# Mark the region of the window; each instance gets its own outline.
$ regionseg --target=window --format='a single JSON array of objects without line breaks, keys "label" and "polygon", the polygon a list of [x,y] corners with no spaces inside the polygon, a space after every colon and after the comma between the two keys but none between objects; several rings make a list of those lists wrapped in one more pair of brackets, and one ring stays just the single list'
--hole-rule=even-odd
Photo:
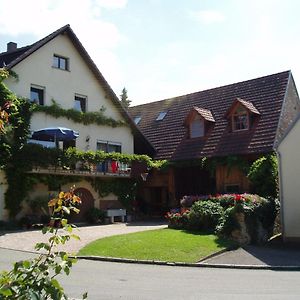
[{"label": "window", "polygon": [[31,86],[30,91],[30,101],[32,102],[40,105],[44,105],[44,88],[35,86]]},{"label": "window", "polygon": [[86,112],[86,103],[87,98],[88,97],[84,96],[75,95],[74,104],[74,109],[81,112]]},{"label": "window", "polygon": [[103,151],[107,153],[114,152],[121,153],[121,143],[105,141],[97,141],[97,150],[99,150]]},{"label": "window", "polygon": [[192,122],[190,124],[190,138],[204,137],[204,121],[201,117],[197,116],[196,116]]},{"label": "window", "polygon": [[141,120],[141,118],[142,117],[138,116],[134,118],[134,122],[137,126]]},{"label": "window", "polygon": [[242,107],[238,107],[235,112],[232,116],[232,125],[233,131],[238,131],[245,130],[249,129],[249,115],[246,109]]},{"label": "window", "polygon": [[56,55],[54,55],[53,58],[53,67],[56,68],[64,70],[69,70],[69,59],[67,58]]},{"label": "window", "polygon": [[156,121],[160,121],[163,120],[167,113],[168,112],[160,112],[156,119]]}]

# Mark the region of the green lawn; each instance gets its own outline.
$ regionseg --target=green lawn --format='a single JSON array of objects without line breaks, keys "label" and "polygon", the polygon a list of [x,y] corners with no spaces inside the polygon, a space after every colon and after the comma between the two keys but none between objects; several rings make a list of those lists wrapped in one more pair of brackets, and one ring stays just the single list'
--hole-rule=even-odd
[{"label": "green lawn", "polygon": [[105,238],[97,240],[89,244],[80,250],[78,255],[89,255],[137,259],[148,260],[155,260],[173,262],[182,262],[193,263],[208,255],[232,245],[230,242],[219,238],[214,235],[187,232],[183,230],[165,229],[160,229],[158,230],[154,230],[115,236]]}]

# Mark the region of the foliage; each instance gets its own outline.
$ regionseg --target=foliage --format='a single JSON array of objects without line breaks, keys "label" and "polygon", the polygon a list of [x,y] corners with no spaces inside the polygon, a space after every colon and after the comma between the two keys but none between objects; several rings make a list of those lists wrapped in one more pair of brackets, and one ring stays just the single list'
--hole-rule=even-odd
[{"label": "foliage", "polygon": [[93,255],[115,257],[121,257],[133,259],[176,262],[197,263],[200,259],[218,251],[233,245],[232,243],[214,235],[206,235],[196,232],[188,232],[184,230],[160,229],[109,237],[97,240],[91,243],[80,250],[79,255]]},{"label": "foliage", "polygon": [[[64,216],[70,214],[71,211],[79,213],[77,206],[80,202],[80,198],[74,194],[73,188],[68,193],[60,192],[57,198],[50,200],[48,204],[53,211],[52,217],[52,221],[59,221],[62,227],[61,231],[60,229],[49,226],[42,229],[42,234],[52,234],[46,243],[40,242],[35,245],[35,249],[42,252],[38,257],[31,260],[27,260],[16,262],[12,270],[2,272],[0,276],[0,291],[1,299],[18,299],[22,300],[33,299],[68,299],[63,288],[56,277],[64,272],[67,276],[76,260],[63,251],[56,251],[57,246],[65,244],[72,238],[78,239],[80,238],[72,233],[72,227]],[[87,298],[87,294],[83,294],[83,299]]]},{"label": "foliage", "polygon": [[100,223],[102,224],[104,223],[105,215],[105,211],[102,210],[94,207],[92,207],[87,211],[86,218],[89,223],[94,224]]},{"label": "foliage", "polygon": [[237,168],[245,174],[247,174],[247,173],[249,169],[249,162],[245,159],[239,156],[231,155],[228,156],[220,157],[209,158],[205,160],[205,168],[210,171],[211,175],[214,176],[216,171],[217,166],[226,166],[227,168],[228,175],[233,168]]},{"label": "foliage", "polygon": [[188,215],[188,222],[187,226],[189,229],[196,230],[211,231],[213,232],[220,221],[223,217],[224,212],[220,204],[213,201],[208,200],[206,201],[201,201],[195,202],[192,206]]},{"label": "foliage", "polygon": [[265,197],[271,197],[278,198],[278,163],[277,158],[275,153],[273,153],[268,155],[258,158],[251,166],[247,176],[249,178],[253,185],[254,192]]},{"label": "foliage", "polygon": [[27,198],[26,201],[28,205],[31,209],[33,213],[37,213],[38,214],[40,213],[47,214],[48,208],[48,196],[44,195],[40,195],[32,198]]},{"label": "foliage", "polygon": [[36,104],[32,104],[34,112],[42,112],[48,115],[50,115],[56,118],[64,117],[73,121],[76,123],[81,123],[85,125],[92,124],[102,125],[106,125],[112,127],[118,127],[127,125],[124,121],[119,120],[117,121],[110,117],[106,117],[104,114],[105,108],[102,107],[98,112],[84,112],[78,111],[74,109],[63,109],[57,102],[52,99],[52,104],[49,106],[44,106]]},{"label": "foliage", "polygon": [[127,90],[125,87],[122,90],[122,92],[120,96],[120,101],[125,109],[127,110],[129,107],[131,103],[131,100],[128,99]]},{"label": "foliage", "polygon": [[188,220],[189,210],[183,210],[180,212],[167,212],[167,214],[165,216],[166,220],[167,219],[169,226],[169,228],[180,229],[186,228],[188,223]]},{"label": "foliage", "polygon": [[97,178],[89,180],[91,184],[101,197],[107,196],[111,193],[115,194],[118,198],[122,205],[129,211],[131,211],[133,202],[136,196],[137,182],[135,179],[130,179],[122,178],[106,180],[100,178]]},{"label": "foliage", "polygon": [[233,231],[240,229],[240,224],[236,217],[237,213],[241,213],[245,215],[246,227],[252,243],[259,243],[272,236],[274,223],[279,210],[279,202],[271,198],[264,198],[257,195],[249,194],[222,194],[224,195],[185,196],[182,200],[183,206],[187,207],[192,204],[189,210],[185,210],[184,213],[168,213],[166,216],[170,227],[177,228],[184,228],[190,230],[213,230],[220,235],[230,238]]}]

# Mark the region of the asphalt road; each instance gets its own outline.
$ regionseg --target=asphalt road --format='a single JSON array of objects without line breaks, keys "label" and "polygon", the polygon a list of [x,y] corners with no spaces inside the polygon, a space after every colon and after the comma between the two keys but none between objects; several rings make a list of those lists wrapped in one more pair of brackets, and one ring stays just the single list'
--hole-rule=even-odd
[{"label": "asphalt road", "polygon": [[[300,299],[300,272],[294,271],[249,270],[181,267],[133,264],[115,263],[81,260],[73,268],[70,276],[61,278],[62,283],[69,296],[79,299],[81,294],[88,290],[88,299],[162,299],[200,299],[217,300],[228,299],[232,300],[237,299],[259,299],[286,300]],[[0,270],[6,269],[10,268],[12,262],[30,257],[31,254],[15,251],[0,249]]]}]

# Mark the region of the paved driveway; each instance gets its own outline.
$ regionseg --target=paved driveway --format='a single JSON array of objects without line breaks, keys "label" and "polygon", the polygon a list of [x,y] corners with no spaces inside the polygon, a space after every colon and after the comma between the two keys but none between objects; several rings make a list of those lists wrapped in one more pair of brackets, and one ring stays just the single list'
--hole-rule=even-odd
[{"label": "paved driveway", "polygon": [[[132,223],[128,224],[122,223],[116,223],[108,225],[90,226],[81,227],[74,229],[73,233],[80,236],[80,241],[72,239],[65,245],[64,245],[59,249],[72,253],[76,253],[84,246],[94,240],[105,237],[121,234],[150,230],[162,228],[166,228],[168,226],[162,223],[142,222],[144,223]],[[31,230],[29,231],[25,231],[10,233],[0,232],[0,247],[10,249],[28,251],[34,251],[34,245],[38,242],[45,242],[48,240],[49,236],[42,234],[40,230]]]}]

